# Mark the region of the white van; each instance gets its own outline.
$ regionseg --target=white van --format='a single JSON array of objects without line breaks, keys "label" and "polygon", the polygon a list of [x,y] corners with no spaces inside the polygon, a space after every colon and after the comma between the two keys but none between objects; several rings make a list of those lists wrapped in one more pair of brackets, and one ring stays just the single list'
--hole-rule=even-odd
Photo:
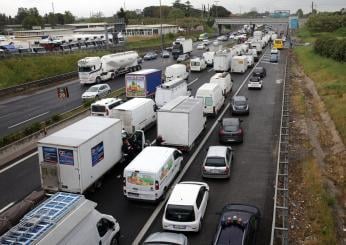
[{"label": "white van", "polygon": [[100,100],[99,100],[91,104],[90,111],[91,109],[91,115],[94,116],[99,116],[112,117],[112,109],[119,105],[123,103],[124,102],[120,99],[116,98],[105,98]]},{"label": "white van", "polygon": [[210,52],[205,52],[203,53],[203,57],[205,60],[208,66],[213,66],[214,61],[214,57],[215,53],[214,51],[208,51]]},{"label": "white van", "polygon": [[190,59],[190,71],[201,71],[205,69],[206,69],[207,65],[204,59],[205,58],[201,58],[197,57],[198,58],[194,58]]},{"label": "white van", "polygon": [[187,70],[187,69],[186,65],[182,64],[173,64],[173,65],[166,67],[165,74],[165,82],[168,82],[173,80],[180,79],[188,80],[189,74],[189,73]]},{"label": "white van", "polygon": [[156,106],[153,100],[148,98],[134,98],[112,109],[112,117],[122,120],[122,127],[127,133],[132,134],[137,130],[143,130],[148,128],[156,123],[157,114],[155,110]]},{"label": "white van", "polygon": [[201,99],[204,106],[203,111],[204,114],[208,114],[217,115],[217,114],[223,105],[225,100],[224,96],[223,95],[222,89],[218,84],[212,83],[205,83],[197,90],[196,94],[196,98]]},{"label": "white van", "polygon": [[210,83],[214,83],[219,85],[222,89],[223,95],[226,96],[232,89],[233,84],[230,73],[226,72],[222,72],[224,73],[217,73],[211,77],[210,82]]},{"label": "white van", "polygon": [[154,201],[160,200],[168,189],[170,185],[181,168],[181,163],[183,159],[181,152],[174,148],[155,146],[151,146],[145,148],[124,170],[123,176],[124,178],[124,185],[123,190],[126,197],[130,199],[134,199]]},{"label": "white van", "polygon": [[157,107],[160,108],[166,104],[168,102],[180,96],[190,96],[191,92],[188,88],[187,83],[185,80],[181,79],[177,79],[162,84],[156,88],[155,98],[155,102]]},{"label": "white van", "polygon": [[248,67],[248,65],[247,58],[244,56],[235,56],[232,58],[231,67],[231,72],[240,73],[245,73]]}]

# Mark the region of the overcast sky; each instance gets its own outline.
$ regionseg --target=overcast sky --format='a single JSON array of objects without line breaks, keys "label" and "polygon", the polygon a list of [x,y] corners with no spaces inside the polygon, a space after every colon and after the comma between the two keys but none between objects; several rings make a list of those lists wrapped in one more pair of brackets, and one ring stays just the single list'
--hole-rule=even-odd
[{"label": "overcast sky", "polygon": [[[80,17],[89,17],[91,13],[100,11],[106,16],[110,16],[117,12],[120,8],[125,6],[126,10],[142,9],[147,6],[155,5],[159,5],[159,0],[96,0],[92,1],[88,0],[0,0],[0,13],[3,13],[14,16],[16,14],[19,7],[31,8],[32,7],[37,7],[41,15],[52,11],[52,3],[54,3],[55,12],[63,12],[67,10],[71,11],[73,15]],[[275,10],[290,10],[294,12],[300,8],[305,12],[311,12],[311,1],[305,0],[224,0],[218,0],[217,4],[223,6],[234,13],[245,12],[249,11],[251,8],[255,8],[259,11],[262,12],[267,10],[271,12]],[[314,3],[318,11],[332,11],[339,10],[346,7],[346,0],[315,0]],[[190,0],[191,4],[196,8],[201,8],[202,4],[211,5],[216,1],[212,0]],[[175,0],[162,0],[162,5],[171,5]],[[186,2],[186,0],[181,0],[181,2]]]}]

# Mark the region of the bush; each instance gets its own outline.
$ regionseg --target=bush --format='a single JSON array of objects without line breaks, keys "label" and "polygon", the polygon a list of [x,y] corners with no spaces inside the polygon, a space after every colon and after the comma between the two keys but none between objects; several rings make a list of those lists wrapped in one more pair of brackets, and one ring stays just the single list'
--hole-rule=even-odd
[{"label": "bush", "polygon": [[25,128],[24,130],[24,134],[27,136],[31,134],[40,130],[41,128],[41,124],[37,122],[35,123],[30,126]]},{"label": "bush", "polygon": [[340,39],[328,37],[317,38],[314,47],[314,52],[322,56],[332,58],[340,62],[346,62],[346,39]]},{"label": "bush", "polygon": [[52,119],[53,124],[55,122],[58,122],[61,118],[62,117],[58,114],[54,114],[56,115],[53,115],[51,121]]},{"label": "bush", "polygon": [[330,14],[320,13],[322,14],[318,14],[310,16],[306,23],[306,25],[310,31],[315,32],[331,32],[335,31],[340,28],[342,28],[346,26],[346,15],[340,15]]}]

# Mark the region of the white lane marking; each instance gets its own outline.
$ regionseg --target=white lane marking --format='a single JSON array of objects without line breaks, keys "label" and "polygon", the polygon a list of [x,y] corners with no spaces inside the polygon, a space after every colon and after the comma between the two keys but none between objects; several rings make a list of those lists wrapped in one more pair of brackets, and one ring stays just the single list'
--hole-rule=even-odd
[{"label": "white lane marking", "polygon": [[38,152],[37,150],[36,152],[34,152],[31,154],[25,157],[10,165],[0,170],[0,174],[15,166],[33,156],[39,153]]},{"label": "white lane marking", "polygon": [[28,119],[13,125],[8,127],[8,129],[18,126],[25,123],[29,121],[37,118],[47,114],[50,112],[48,111],[43,113]]},{"label": "white lane marking", "polygon": [[[205,136],[200,144],[184,167],[180,174],[179,175],[175,180],[168,191],[167,192],[164,200],[160,202],[141,230],[138,234],[134,241],[131,243],[134,245],[138,245],[151,226],[152,224],[155,220],[168,199],[172,191],[174,186],[181,180],[183,176],[186,172],[206,142],[209,138],[211,134],[214,130],[217,125],[218,125],[219,121],[223,116],[231,104],[229,103],[228,102],[224,109],[220,115],[214,123],[211,128]],[[253,69],[260,63],[258,62],[252,69],[242,83],[234,95],[234,96],[238,94],[251,74],[252,74]],[[264,57],[262,56],[259,61]]]},{"label": "white lane marking", "polygon": [[214,70],[214,68],[212,68],[208,70],[208,73]]},{"label": "white lane marking", "polygon": [[15,204],[15,202],[12,202],[10,203],[4,207],[0,210],[0,215],[2,213]]},{"label": "white lane marking", "polygon": [[189,86],[196,82],[199,78],[197,78],[195,79],[186,85]]},{"label": "white lane marking", "polygon": [[154,139],[151,143],[151,145],[154,145],[156,143],[156,139]]}]

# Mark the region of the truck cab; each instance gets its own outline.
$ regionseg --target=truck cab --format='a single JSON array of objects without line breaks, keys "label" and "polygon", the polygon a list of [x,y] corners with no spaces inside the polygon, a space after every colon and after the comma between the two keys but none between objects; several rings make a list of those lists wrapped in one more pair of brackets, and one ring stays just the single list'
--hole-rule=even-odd
[{"label": "truck cab", "polygon": [[[102,66],[100,57],[87,57],[78,61],[78,73],[79,79],[81,84],[92,84],[98,81],[97,80],[98,76]],[[102,82],[99,78],[98,82]]]}]

